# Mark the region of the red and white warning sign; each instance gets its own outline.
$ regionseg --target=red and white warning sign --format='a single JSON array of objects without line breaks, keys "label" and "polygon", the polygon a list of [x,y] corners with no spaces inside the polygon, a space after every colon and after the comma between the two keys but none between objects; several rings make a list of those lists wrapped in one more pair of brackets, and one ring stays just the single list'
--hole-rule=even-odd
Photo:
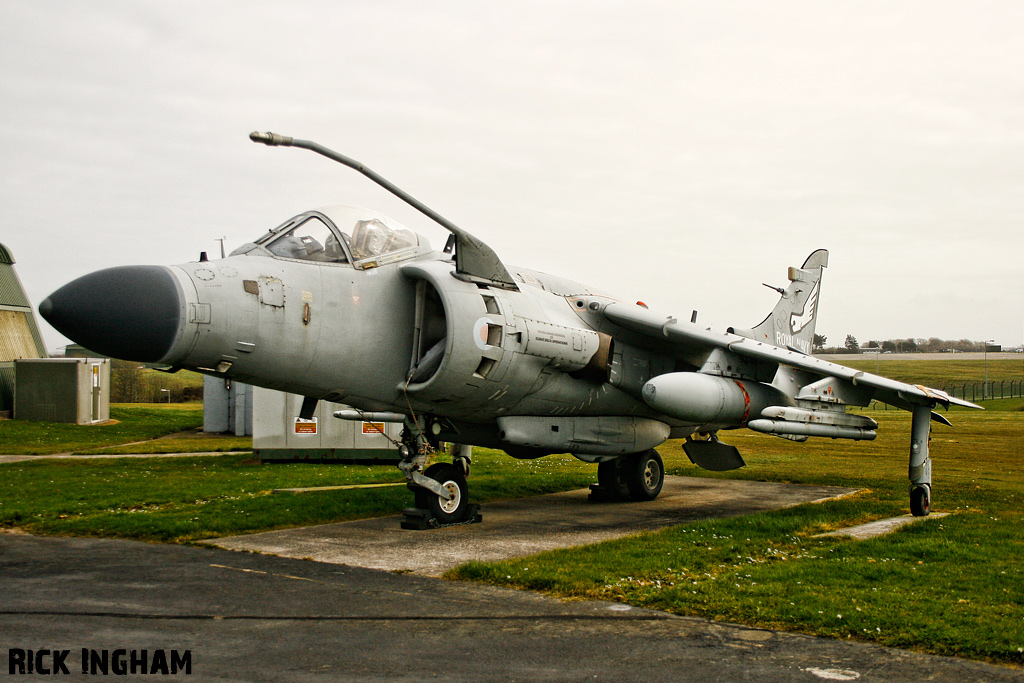
[{"label": "red and white warning sign", "polygon": [[296,416],[294,426],[294,433],[298,435],[313,435],[317,434],[318,424],[317,417],[314,417],[310,420],[305,420]]},{"label": "red and white warning sign", "polygon": [[362,422],[362,432],[364,435],[371,434],[384,434],[385,430],[385,423],[381,422]]}]

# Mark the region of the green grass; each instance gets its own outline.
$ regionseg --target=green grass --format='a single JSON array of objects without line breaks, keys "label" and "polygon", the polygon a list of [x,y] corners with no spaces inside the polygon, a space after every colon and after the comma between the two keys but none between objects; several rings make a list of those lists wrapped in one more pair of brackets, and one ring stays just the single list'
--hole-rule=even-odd
[{"label": "green grass", "polygon": [[932,442],[934,492],[933,510],[955,513],[942,519],[929,519],[888,535],[864,541],[814,536],[826,531],[908,513],[906,468],[909,449],[909,413],[874,412],[881,425],[877,441],[864,443],[816,440],[801,445],[753,433],[723,434],[723,439],[739,447],[749,466],[730,473],[703,472],[690,465],[672,442],[659,449],[671,474],[847,486],[867,489],[855,497],[736,518],[704,521],[591,546],[565,549],[505,562],[468,564],[451,571],[448,576],[544,591],[561,597],[609,599],[680,614],[834,637],[863,639],[887,645],[1011,664],[1024,664],[1024,539],[1019,531],[1024,521],[1024,482],[1019,472],[1024,456],[1024,414],[1008,411],[962,411],[953,416],[955,429],[935,425]]},{"label": "green grass", "polygon": [[[877,362],[873,357],[857,356],[844,356],[838,363],[855,369],[873,373],[912,384],[922,384],[938,388],[947,385],[977,382],[983,382],[986,375],[986,362],[982,359],[974,359],[962,360],[951,354],[949,359],[931,360],[917,360],[900,357],[893,359],[883,356]],[[1019,358],[988,359],[988,380],[993,381],[1024,380],[1024,354]]]},{"label": "green grass", "polygon": [[[0,465],[0,526],[17,527],[33,533],[117,537],[169,542],[188,542],[224,535],[395,514],[411,504],[411,493],[403,487],[274,495],[271,489],[405,481],[396,468],[384,466],[298,464],[262,465],[249,454],[184,458],[33,461]],[[593,469],[568,456],[556,456],[534,461],[516,461],[496,452],[477,448],[474,454],[473,499],[479,502],[580,488],[593,481]]]},{"label": "green grass", "polygon": [[101,448],[96,448],[72,452],[75,455],[171,454],[175,453],[228,452],[252,451],[252,437],[235,436],[228,434],[207,434],[197,428],[183,432],[176,432],[169,436],[163,436],[153,440]]},{"label": "green grass", "polygon": [[78,452],[156,438],[201,426],[203,421],[203,408],[201,403],[179,404],[115,404],[110,407],[110,423],[95,425],[79,425],[50,422],[33,422],[21,420],[0,420],[0,454],[48,454]]}]

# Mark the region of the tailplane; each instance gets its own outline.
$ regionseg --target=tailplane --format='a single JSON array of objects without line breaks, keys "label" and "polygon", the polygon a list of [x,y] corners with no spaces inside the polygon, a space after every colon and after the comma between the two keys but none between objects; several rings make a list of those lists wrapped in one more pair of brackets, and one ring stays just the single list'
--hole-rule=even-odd
[{"label": "tailplane", "polygon": [[806,354],[811,354],[820,292],[820,282],[823,269],[828,265],[828,250],[820,249],[811,253],[800,268],[790,267],[788,274],[790,285],[784,289],[765,285],[780,292],[781,298],[767,318],[750,330],[732,329],[732,333]]}]

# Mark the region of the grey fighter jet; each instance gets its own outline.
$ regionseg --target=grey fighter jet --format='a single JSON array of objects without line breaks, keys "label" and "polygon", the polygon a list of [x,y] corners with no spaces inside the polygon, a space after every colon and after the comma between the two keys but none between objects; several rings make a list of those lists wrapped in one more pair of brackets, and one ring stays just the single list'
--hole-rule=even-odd
[{"label": "grey fighter jet", "polygon": [[[744,466],[739,450],[718,440],[721,431],[744,428],[796,441],[814,437],[873,440],[877,422],[845,409],[879,400],[913,413],[909,464],[910,506],[914,515],[928,515],[931,495],[930,422],[950,423],[932,410],[936,405],[979,407],[935,389],[912,385],[816,359],[810,356],[826,250],[814,251],[799,268],[791,268],[775,309],[756,327],[718,332],[617,299],[583,284],[523,268],[508,266],[487,246],[361,164],[313,142],[266,133],[251,134],[256,143],[306,148],[356,169],[444,226],[452,234],[442,252],[431,249],[425,238],[373,211],[336,206],[303,212],[221,259],[169,266],[125,266],[93,272],[60,288],[39,305],[42,316],[62,333],[91,350],[117,358],[191,370],[305,396],[302,416],[311,415],[320,399],[350,405],[337,418],[404,422],[400,462],[424,519],[431,526],[464,522],[471,513],[466,482],[473,445],[500,449],[519,459],[566,452],[598,466],[594,497],[653,500],[663,487],[664,466],[655,448],[670,438],[685,438],[684,450],[695,464],[715,471]],[[452,461],[425,466],[441,442],[452,444]]]}]

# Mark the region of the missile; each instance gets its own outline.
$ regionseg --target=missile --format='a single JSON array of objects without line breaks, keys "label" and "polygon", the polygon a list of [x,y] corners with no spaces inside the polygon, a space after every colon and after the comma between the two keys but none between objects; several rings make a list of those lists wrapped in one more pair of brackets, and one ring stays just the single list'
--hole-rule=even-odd
[{"label": "missile", "polygon": [[840,410],[815,410],[800,408],[777,406],[771,406],[761,411],[761,416],[773,420],[853,427],[869,430],[873,430],[878,427],[878,423],[872,419],[866,416],[846,413]]},{"label": "missile", "polygon": [[781,420],[757,419],[749,422],[746,426],[755,431],[783,436],[809,436],[852,439],[857,440],[873,440],[876,436],[876,431],[862,428]]},{"label": "missile", "polygon": [[382,422],[389,423],[402,423],[406,420],[406,415],[393,412],[368,412],[351,409],[344,409],[333,412],[333,417],[348,421]]}]

